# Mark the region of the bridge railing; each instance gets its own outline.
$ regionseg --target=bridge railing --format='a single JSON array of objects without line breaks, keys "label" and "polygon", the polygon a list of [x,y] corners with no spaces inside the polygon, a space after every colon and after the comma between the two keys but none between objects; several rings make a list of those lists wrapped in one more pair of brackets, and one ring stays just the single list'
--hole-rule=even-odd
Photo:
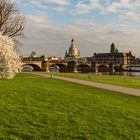
[{"label": "bridge railing", "polygon": [[66,63],[66,61],[64,60],[50,60],[49,63]]},{"label": "bridge railing", "polygon": [[20,61],[42,61],[42,58],[40,57],[33,57],[35,58],[28,57],[24,57],[20,59],[22,60]]}]

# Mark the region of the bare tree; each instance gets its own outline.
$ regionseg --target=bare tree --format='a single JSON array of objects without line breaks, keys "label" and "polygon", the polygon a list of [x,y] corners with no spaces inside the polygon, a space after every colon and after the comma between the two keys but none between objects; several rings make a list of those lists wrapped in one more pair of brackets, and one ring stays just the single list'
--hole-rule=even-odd
[{"label": "bare tree", "polygon": [[23,15],[19,13],[19,12],[16,8],[14,3],[10,0],[0,0],[0,32],[2,35],[6,35],[10,37],[13,37],[21,35],[21,32],[24,28],[25,19]]}]

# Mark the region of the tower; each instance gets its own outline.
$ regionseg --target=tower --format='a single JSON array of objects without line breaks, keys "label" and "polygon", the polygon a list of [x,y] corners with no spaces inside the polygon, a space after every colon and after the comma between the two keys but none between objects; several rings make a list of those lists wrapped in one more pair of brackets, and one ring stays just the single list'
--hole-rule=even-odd
[{"label": "tower", "polygon": [[111,45],[110,53],[115,53],[116,52],[115,45],[113,42]]}]

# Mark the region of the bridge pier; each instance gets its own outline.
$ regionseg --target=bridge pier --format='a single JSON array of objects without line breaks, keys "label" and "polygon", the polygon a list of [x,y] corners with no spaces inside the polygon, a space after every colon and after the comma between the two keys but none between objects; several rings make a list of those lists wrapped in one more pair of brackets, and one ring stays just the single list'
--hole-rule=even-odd
[{"label": "bridge pier", "polygon": [[70,61],[72,62],[68,62],[68,72],[77,73],[77,68],[76,61]]},{"label": "bridge pier", "polygon": [[49,62],[47,61],[43,61],[42,64],[42,70],[46,72],[49,72]]},{"label": "bridge pier", "polygon": [[114,64],[110,64],[109,67],[109,72],[114,73],[115,71],[115,67],[114,69],[115,65]]},{"label": "bridge pier", "polygon": [[77,68],[78,67],[74,66],[73,71],[73,73],[77,73],[78,71],[77,72]]},{"label": "bridge pier", "polygon": [[125,70],[125,65],[120,65],[121,69],[124,70]]},{"label": "bridge pier", "polygon": [[91,71],[96,73],[100,72],[98,71],[98,67],[97,63],[93,62],[95,63],[92,63],[91,67]]},{"label": "bridge pier", "polygon": [[47,61],[46,64],[46,70],[44,71],[49,72],[49,61]]}]

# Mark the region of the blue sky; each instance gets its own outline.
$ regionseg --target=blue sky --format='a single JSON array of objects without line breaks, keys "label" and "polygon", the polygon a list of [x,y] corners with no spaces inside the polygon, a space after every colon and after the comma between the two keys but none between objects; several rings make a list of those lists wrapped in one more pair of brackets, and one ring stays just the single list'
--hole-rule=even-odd
[{"label": "blue sky", "polygon": [[124,51],[126,52],[130,50],[139,57],[140,55],[140,38],[139,40],[140,32],[140,0],[15,0],[17,5],[21,12],[25,15],[26,19],[26,24],[24,33],[25,35],[25,39],[23,39],[23,45],[21,51],[25,54],[30,54],[31,51],[35,51],[39,54],[47,53],[49,55],[58,55],[63,56],[65,51],[69,47],[71,38],[76,38],[77,44],[82,56],[91,56],[95,52],[108,52],[110,44],[114,42],[120,51]]}]

